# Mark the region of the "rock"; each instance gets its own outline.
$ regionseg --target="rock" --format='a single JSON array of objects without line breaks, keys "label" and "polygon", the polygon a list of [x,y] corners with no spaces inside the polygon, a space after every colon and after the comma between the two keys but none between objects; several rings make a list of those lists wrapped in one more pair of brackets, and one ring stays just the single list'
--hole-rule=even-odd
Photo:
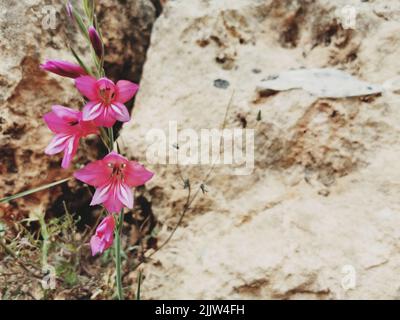
[{"label": "rock", "polygon": [[99,22],[104,28],[103,34],[105,39],[106,51],[105,66],[109,76],[113,79],[131,79],[132,81],[139,82],[149,43],[152,26],[156,18],[157,12],[155,5],[157,1],[145,0],[138,1],[132,0],[127,1],[98,1]]},{"label": "rock", "polygon": [[[217,165],[206,182],[208,193],[200,192],[171,241],[151,258],[146,265],[142,293],[143,299],[268,299],[336,299],[340,298],[383,299],[398,299],[400,293],[398,241],[400,237],[399,163],[400,149],[398,98],[395,94],[365,98],[319,99],[299,90],[262,95],[255,94],[257,83],[269,75],[300,68],[334,68],[342,70],[364,81],[378,84],[396,76],[400,65],[395,48],[400,44],[398,12],[394,10],[384,19],[374,13],[373,3],[350,1],[362,14],[357,15],[355,29],[343,29],[337,14],[349,1],[269,1],[247,0],[227,1],[207,0],[168,1],[155,24],[131,123],[124,125],[120,141],[127,154],[145,163],[152,141],[145,139],[151,129],[160,129],[167,133],[171,122],[176,121],[180,130],[224,127],[253,129],[255,133],[255,168],[250,175],[236,176],[231,165]],[[191,183],[192,194],[196,192],[212,165],[177,166],[173,164],[146,164],[157,174],[146,186],[149,199],[160,226],[159,245],[167,238],[178,220],[188,195],[178,172]],[[223,91],[213,85],[216,78],[229,81],[229,87]],[[177,141],[172,137],[165,147],[169,152]],[[397,2],[388,0],[393,9]]]},{"label": "rock", "polygon": [[[47,58],[74,61],[66,45],[67,36],[85,60],[90,58],[85,52],[85,45],[77,30],[68,28],[62,1],[23,0],[19,1],[3,0],[0,5],[0,85],[0,171],[2,178],[0,182],[0,198],[72,175],[73,168],[66,170],[60,170],[60,156],[49,157],[43,153],[52,136],[42,119],[43,114],[50,111],[52,104],[60,104],[77,108],[81,106],[81,99],[71,80],[46,73],[39,69],[39,64]],[[130,80],[139,79],[149,38],[149,31],[155,18],[155,11],[150,0],[118,2],[118,10],[108,10],[116,1],[102,1],[100,16],[108,28],[105,33],[108,46],[107,67],[111,75],[125,77]],[[50,203],[57,215],[63,212],[62,200],[60,196],[60,188],[56,187],[50,192],[46,191],[0,206],[0,216],[17,217],[24,217],[36,209],[45,210]],[[72,182],[67,186],[63,186],[64,199],[73,199],[72,208],[79,209],[78,201],[83,201],[82,206],[86,208],[90,198],[89,194],[76,193],[76,185]],[[85,144],[91,146],[91,159],[98,155],[97,139],[87,139]],[[87,154],[80,153],[75,163],[87,162]],[[124,73],[119,71],[126,66],[130,67]],[[125,47],[132,48],[122,54]]]}]

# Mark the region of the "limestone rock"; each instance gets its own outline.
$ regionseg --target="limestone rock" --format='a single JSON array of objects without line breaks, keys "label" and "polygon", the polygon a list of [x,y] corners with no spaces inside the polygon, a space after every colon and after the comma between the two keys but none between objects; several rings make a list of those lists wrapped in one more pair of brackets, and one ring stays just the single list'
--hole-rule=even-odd
[{"label": "limestone rock", "polygon": [[100,14],[98,16],[99,22],[104,28],[103,34],[105,39],[106,51],[105,66],[109,76],[114,79],[131,79],[132,81],[139,82],[149,43],[152,26],[156,18],[157,11],[154,5],[157,1],[145,0],[138,1],[132,0],[127,1],[98,1]]},{"label": "limestone rock", "polygon": [[[398,94],[370,96],[366,98],[320,99],[300,90],[260,95],[255,91],[259,81],[271,74],[302,68],[337,68],[367,82],[378,83],[396,77],[400,64],[396,50],[400,43],[398,10],[377,14],[373,3],[353,1],[192,0],[168,1],[154,27],[147,59],[133,113],[133,121],[122,128],[121,143],[127,153],[145,163],[150,142],[145,138],[150,129],[159,128],[167,133],[171,121],[176,121],[180,130],[187,129],[220,128],[231,98],[224,127],[255,129],[255,168],[251,175],[236,176],[229,165],[215,167],[207,184],[208,192],[199,194],[171,241],[146,264],[142,293],[145,299],[172,299],[281,298],[285,299],[308,298],[326,299],[345,298],[399,298],[400,291],[398,242],[400,235],[399,165],[400,147]],[[153,211],[159,220],[161,230],[158,236],[160,243],[167,238],[178,219],[187,195],[175,164],[147,164],[157,174],[146,187]],[[193,192],[198,189],[211,166],[181,166],[182,177],[190,180]],[[347,4],[354,5],[358,13],[354,29],[344,29],[340,22],[342,10]],[[399,6],[395,1],[388,1],[388,6]],[[166,150],[174,148],[169,140]]]}]

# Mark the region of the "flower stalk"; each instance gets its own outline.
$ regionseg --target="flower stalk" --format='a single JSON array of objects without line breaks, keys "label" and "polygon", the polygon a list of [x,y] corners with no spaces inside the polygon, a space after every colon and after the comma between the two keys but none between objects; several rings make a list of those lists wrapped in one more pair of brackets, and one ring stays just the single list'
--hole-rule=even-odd
[{"label": "flower stalk", "polygon": [[85,99],[85,105],[81,111],[62,106],[53,106],[52,111],[44,115],[44,119],[49,128],[55,135],[45,151],[50,155],[65,152],[61,167],[66,168],[70,166],[79,146],[79,141],[89,135],[98,134],[109,152],[103,159],[92,162],[75,172],[73,177],[96,188],[90,205],[103,205],[108,214],[102,219],[90,241],[92,255],[100,254],[114,245],[116,284],[117,299],[123,300],[124,296],[122,281],[122,246],[121,242],[124,217],[124,208],[133,209],[134,196],[132,189],[145,183],[152,178],[153,173],[137,162],[131,161],[119,154],[119,147],[114,135],[114,126],[117,121],[126,122],[130,120],[130,114],[125,104],[133,98],[138,89],[138,84],[125,80],[120,80],[115,83],[105,76],[104,66],[104,43],[94,10],[95,6],[94,0],[82,0],[84,16],[80,15],[77,10],[68,1],[66,10],[72,21],[80,30],[84,36],[92,54],[92,65],[89,69],[72,47],[72,53],[78,64],[57,60],[50,60],[41,65],[42,69],[64,77],[73,78],[77,89]]},{"label": "flower stalk", "polygon": [[124,298],[122,280],[122,269],[121,248],[121,243],[122,229],[124,217],[124,213],[123,210],[120,211],[117,227],[115,231],[115,238],[114,243],[115,255],[116,277],[117,296],[118,300],[123,300]]}]

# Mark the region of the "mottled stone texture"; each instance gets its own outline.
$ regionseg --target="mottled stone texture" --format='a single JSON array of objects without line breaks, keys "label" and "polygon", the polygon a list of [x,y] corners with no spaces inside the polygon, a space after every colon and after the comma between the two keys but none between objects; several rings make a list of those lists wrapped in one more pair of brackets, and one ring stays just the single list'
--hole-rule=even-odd
[{"label": "mottled stone texture", "polygon": [[[226,123],[227,128],[245,127],[255,129],[255,171],[249,176],[234,176],[229,166],[219,166],[213,172],[207,185],[208,193],[200,195],[170,243],[154,255],[144,269],[143,298],[166,299],[282,298],[286,299],[385,298],[399,298],[400,182],[400,116],[397,93],[359,99],[319,99],[299,90],[263,95],[256,95],[256,87],[260,80],[278,72],[292,68],[336,67],[367,81],[379,83],[398,75],[400,68],[397,49],[400,44],[399,10],[386,11],[369,2],[352,1],[192,0],[167,1],[163,12],[155,24],[133,115],[134,120],[122,129],[122,142],[130,155],[144,161],[147,148],[146,134],[151,127],[167,130],[169,121],[177,121],[179,129],[220,128],[227,105],[234,92]],[[157,175],[146,187],[153,211],[161,223],[160,242],[167,238],[178,218],[187,194],[178,175],[176,165],[148,165]],[[354,30],[344,30],[336,19],[337,13],[346,3],[362,7]],[[194,191],[198,187],[209,168],[201,166],[182,166],[182,176],[190,179]],[[387,1],[395,7],[397,1]]]},{"label": "mottled stone texture", "polygon": [[99,5],[99,13],[98,18],[101,25],[104,26],[103,33],[105,39],[106,53],[105,66],[110,77],[114,79],[131,79],[136,82],[140,81],[142,71],[142,67],[145,60],[147,48],[148,48],[152,26],[157,14],[156,9],[151,0],[139,1],[132,0],[126,1],[98,1]]}]

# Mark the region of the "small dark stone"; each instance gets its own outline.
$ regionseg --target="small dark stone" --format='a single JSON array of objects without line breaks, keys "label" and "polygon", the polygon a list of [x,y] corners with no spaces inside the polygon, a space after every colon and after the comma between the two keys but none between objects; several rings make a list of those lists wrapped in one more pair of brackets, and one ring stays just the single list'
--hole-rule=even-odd
[{"label": "small dark stone", "polygon": [[215,80],[214,81],[214,86],[221,89],[225,89],[229,87],[230,83],[226,80],[222,79],[217,79]]},{"label": "small dark stone", "polygon": [[255,68],[251,70],[253,71],[252,72],[256,74],[257,74],[261,73],[261,69]]},{"label": "small dark stone", "polygon": [[267,80],[274,80],[280,77],[278,76],[280,75],[274,74],[270,75],[267,77]]}]

